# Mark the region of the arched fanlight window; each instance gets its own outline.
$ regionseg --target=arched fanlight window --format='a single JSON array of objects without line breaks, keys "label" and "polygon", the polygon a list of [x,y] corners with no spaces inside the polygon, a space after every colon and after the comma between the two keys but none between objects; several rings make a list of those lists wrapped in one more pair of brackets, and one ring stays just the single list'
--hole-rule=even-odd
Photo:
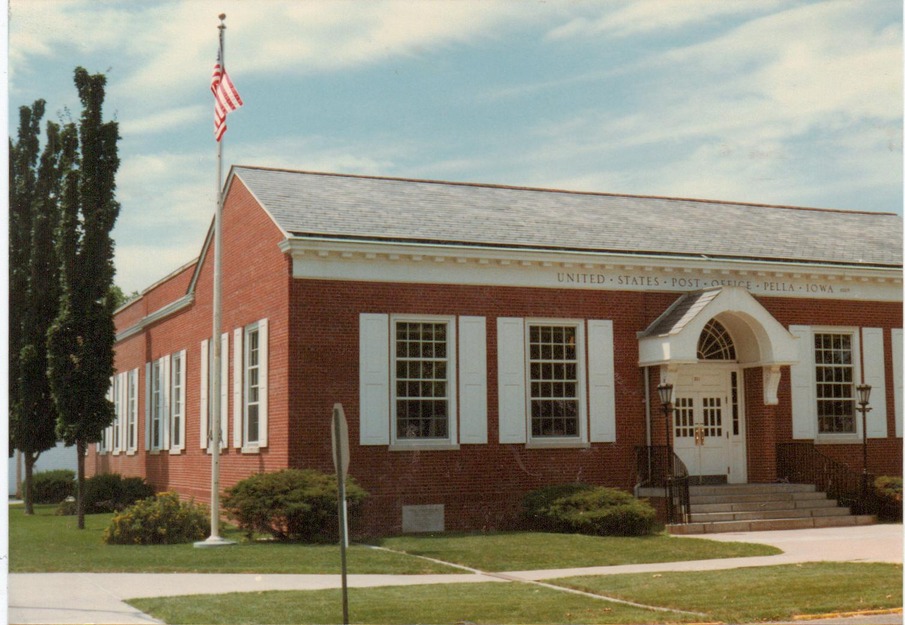
[{"label": "arched fanlight window", "polygon": [[704,328],[698,341],[697,354],[698,359],[703,360],[711,360],[736,361],[736,351],[731,337],[723,325],[715,319],[711,319]]}]

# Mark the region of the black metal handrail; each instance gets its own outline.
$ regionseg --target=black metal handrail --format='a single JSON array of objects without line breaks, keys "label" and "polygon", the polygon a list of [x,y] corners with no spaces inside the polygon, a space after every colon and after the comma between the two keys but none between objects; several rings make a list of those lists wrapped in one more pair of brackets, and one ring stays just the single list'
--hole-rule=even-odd
[{"label": "black metal handrail", "polygon": [[864,514],[876,512],[877,500],[871,475],[854,470],[849,466],[819,452],[811,442],[796,442],[794,443],[781,443],[777,445],[777,475],[780,480],[796,483],[814,484],[820,492],[825,492],[829,498],[835,499],[840,506],[849,507],[854,511]]},{"label": "black metal handrail", "polygon": [[[665,446],[641,446],[636,448],[636,470],[637,484],[642,487],[665,488],[667,511],[667,522],[671,524],[681,524],[688,523],[690,514],[689,478],[687,467],[679,457]],[[671,461],[671,471],[667,472],[667,464]],[[671,456],[668,460],[667,453]]]}]

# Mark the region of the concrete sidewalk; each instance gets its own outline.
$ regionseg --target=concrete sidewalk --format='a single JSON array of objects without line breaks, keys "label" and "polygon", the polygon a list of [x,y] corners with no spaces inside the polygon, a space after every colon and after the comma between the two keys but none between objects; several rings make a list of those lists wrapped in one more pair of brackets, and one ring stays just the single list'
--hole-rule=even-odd
[{"label": "concrete sidewalk", "polygon": [[[37,573],[33,574],[11,574],[9,580],[9,622],[24,624],[51,623],[121,623],[126,624],[159,622],[127,605],[124,600],[136,598],[274,590],[310,590],[341,587],[340,575],[210,574],[133,574]],[[481,582],[532,581],[573,576],[653,572],[713,570],[817,561],[883,562],[902,563],[903,535],[901,525],[876,525],[854,527],[768,532],[751,532],[704,536],[703,539],[771,544],[785,551],[777,556],[540,571],[510,571],[498,576],[491,573],[469,573],[446,575],[349,575],[349,587],[364,587],[427,584],[454,584]],[[898,614],[844,619],[839,622],[880,625],[902,624],[902,615]],[[831,625],[832,620],[820,620],[821,625]]]}]

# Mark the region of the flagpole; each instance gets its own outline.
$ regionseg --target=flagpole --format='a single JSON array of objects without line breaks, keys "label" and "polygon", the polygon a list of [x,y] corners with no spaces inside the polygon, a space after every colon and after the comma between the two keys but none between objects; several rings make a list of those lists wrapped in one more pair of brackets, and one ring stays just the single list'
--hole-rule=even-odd
[{"label": "flagpole", "polygon": [[[211,534],[205,541],[195,543],[195,547],[206,547],[236,544],[219,536],[220,481],[219,466],[221,447],[221,366],[222,358],[221,325],[222,309],[221,280],[222,246],[223,172],[222,162],[223,142],[222,137],[217,142],[217,180],[216,203],[214,226],[213,306],[212,337],[211,341],[212,357],[210,382],[211,394],[209,419],[211,423],[211,440],[208,445],[211,455],[211,487],[210,515]],[[225,14],[219,14],[219,60],[222,69],[225,73],[225,61],[224,50]]]}]

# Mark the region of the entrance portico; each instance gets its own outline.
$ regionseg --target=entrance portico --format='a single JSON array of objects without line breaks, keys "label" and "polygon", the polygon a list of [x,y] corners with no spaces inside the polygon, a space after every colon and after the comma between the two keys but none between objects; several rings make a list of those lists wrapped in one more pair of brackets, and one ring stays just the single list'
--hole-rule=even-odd
[{"label": "entrance portico", "polygon": [[763,404],[776,405],[781,366],[798,363],[798,339],[787,331],[747,290],[737,287],[721,287],[683,295],[643,332],[639,333],[639,365],[643,367],[659,366],[661,380],[674,386],[673,415],[670,435],[675,453],[687,467],[689,475],[734,483],[746,483],[748,478],[745,394],[742,389],[744,370],[759,367],[763,370]]}]

